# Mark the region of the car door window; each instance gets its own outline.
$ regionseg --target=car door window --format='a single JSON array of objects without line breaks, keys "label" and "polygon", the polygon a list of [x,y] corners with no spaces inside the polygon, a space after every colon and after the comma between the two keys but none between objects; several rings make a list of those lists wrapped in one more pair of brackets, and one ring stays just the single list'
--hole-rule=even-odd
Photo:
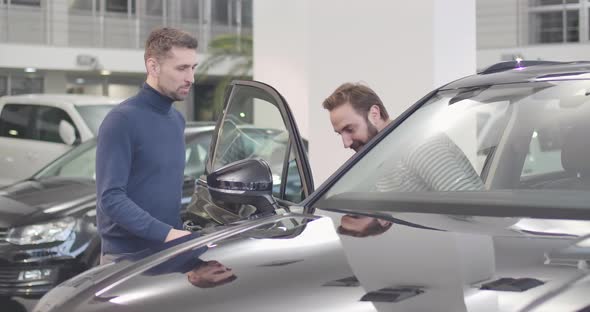
[{"label": "car door window", "polygon": [[[47,142],[60,143],[64,143],[59,133],[59,125],[62,120],[67,122],[71,125],[75,127],[73,122],[67,113],[63,110],[58,108],[46,106],[38,106],[37,110],[36,127],[38,134],[38,140]],[[79,137],[78,129],[75,128],[76,136]]]},{"label": "car door window", "polygon": [[205,165],[207,154],[208,149],[211,141],[211,137],[210,133],[205,133],[187,139],[185,155],[186,162],[184,174],[185,176],[189,176],[197,178],[203,174],[205,169]]},{"label": "car door window", "polygon": [[302,187],[302,183],[301,178],[299,174],[299,169],[295,157],[296,154],[292,145],[291,147],[288,162],[285,187],[284,197],[287,200],[295,203],[299,202],[305,198]]},{"label": "car door window", "polygon": [[[64,143],[59,134],[59,125],[62,120],[66,121],[73,126],[74,124],[70,117],[64,110],[53,107],[37,105],[15,104],[6,104],[3,109],[0,115],[0,136],[15,138],[36,140],[57,143]],[[80,137],[78,130],[75,128],[76,136]]]},{"label": "car door window", "polygon": [[[214,170],[233,162],[250,158],[260,158],[264,160],[270,165],[273,178],[273,192],[275,196],[281,198],[280,187],[282,181],[283,169],[289,148],[289,133],[286,127],[276,101],[266,93],[254,87],[238,85],[233,88],[230,101],[226,108],[224,118],[218,135],[212,162]],[[292,191],[298,193],[300,191]]]},{"label": "car door window", "polygon": [[0,117],[0,136],[4,137],[24,139],[34,139],[33,129],[29,126],[33,116],[33,105],[6,104],[3,108]]}]

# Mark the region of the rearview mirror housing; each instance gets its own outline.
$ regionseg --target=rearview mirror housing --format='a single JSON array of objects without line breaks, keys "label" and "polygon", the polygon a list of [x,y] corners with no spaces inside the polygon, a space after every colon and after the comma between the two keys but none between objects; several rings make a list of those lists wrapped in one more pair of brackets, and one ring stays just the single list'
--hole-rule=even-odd
[{"label": "rearview mirror housing", "polygon": [[273,187],[273,181],[270,166],[263,159],[247,159],[234,162],[222,167],[207,175],[207,181],[211,197],[215,204],[223,207],[224,204],[246,204],[254,206],[256,209],[255,215],[263,215],[274,214],[278,207],[276,201],[272,195]]}]

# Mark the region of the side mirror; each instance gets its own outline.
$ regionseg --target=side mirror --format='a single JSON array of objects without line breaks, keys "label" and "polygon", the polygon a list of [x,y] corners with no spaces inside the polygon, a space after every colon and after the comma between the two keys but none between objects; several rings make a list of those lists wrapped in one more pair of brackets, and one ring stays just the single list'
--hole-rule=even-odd
[{"label": "side mirror", "polygon": [[72,145],[77,142],[76,141],[76,132],[74,127],[72,124],[65,120],[61,120],[58,127],[58,132],[63,142],[68,145]]},{"label": "side mirror", "polygon": [[268,163],[261,159],[247,159],[234,162],[222,167],[207,175],[207,181],[209,188],[209,192],[213,201],[222,208],[224,204],[249,204],[256,208],[255,215],[263,215],[274,214],[278,206],[276,201],[272,195],[273,187],[273,183],[272,174]]}]

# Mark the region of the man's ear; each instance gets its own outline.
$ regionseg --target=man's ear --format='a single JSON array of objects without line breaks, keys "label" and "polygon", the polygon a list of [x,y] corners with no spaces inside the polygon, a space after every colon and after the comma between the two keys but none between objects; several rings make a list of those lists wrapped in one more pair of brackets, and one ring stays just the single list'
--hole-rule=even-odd
[{"label": "man's ear", "polygon": [[148,72],[148,74],[154,77],[158,77],[160,72],[160,66],[156,59],[154,58],[148,58],[146,62],[146,68]]},{"label": "man's ear", "polygon": [[380,119],[381,121],[381,114],[380,109],[378,105],[372,105],[370,109],[369,108],[368,118],[370,122],[374,125],[377,125],[379,121]]}]

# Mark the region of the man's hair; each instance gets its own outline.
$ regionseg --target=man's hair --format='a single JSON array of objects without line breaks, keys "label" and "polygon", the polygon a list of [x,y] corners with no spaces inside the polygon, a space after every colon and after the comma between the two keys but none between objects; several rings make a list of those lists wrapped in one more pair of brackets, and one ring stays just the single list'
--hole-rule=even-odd
[{"label": "man's hair", "polygon": [[146,41],[145,46],[144,61],[147,61],[148,58],[153,57],[159,60],[165,57],[172,47],[179,47],[193,49],[197,49],[198,45],[198,40],[187,32],[174,28],[164,27],[155,29],[151,32]]},{"label": "man's hair", "polygon": [[359,114],[366,117],[367,114],[373,105],[377,105],[380,110],[380,118],[384,120],[390,119],[388,113],[381,100],[373,90],[367,86],[357,83],[345,83],[340,86],[327,98],[323,101],[323,107],[329,111],[330,111],[346,103],[350,103],[355,111]]}]

